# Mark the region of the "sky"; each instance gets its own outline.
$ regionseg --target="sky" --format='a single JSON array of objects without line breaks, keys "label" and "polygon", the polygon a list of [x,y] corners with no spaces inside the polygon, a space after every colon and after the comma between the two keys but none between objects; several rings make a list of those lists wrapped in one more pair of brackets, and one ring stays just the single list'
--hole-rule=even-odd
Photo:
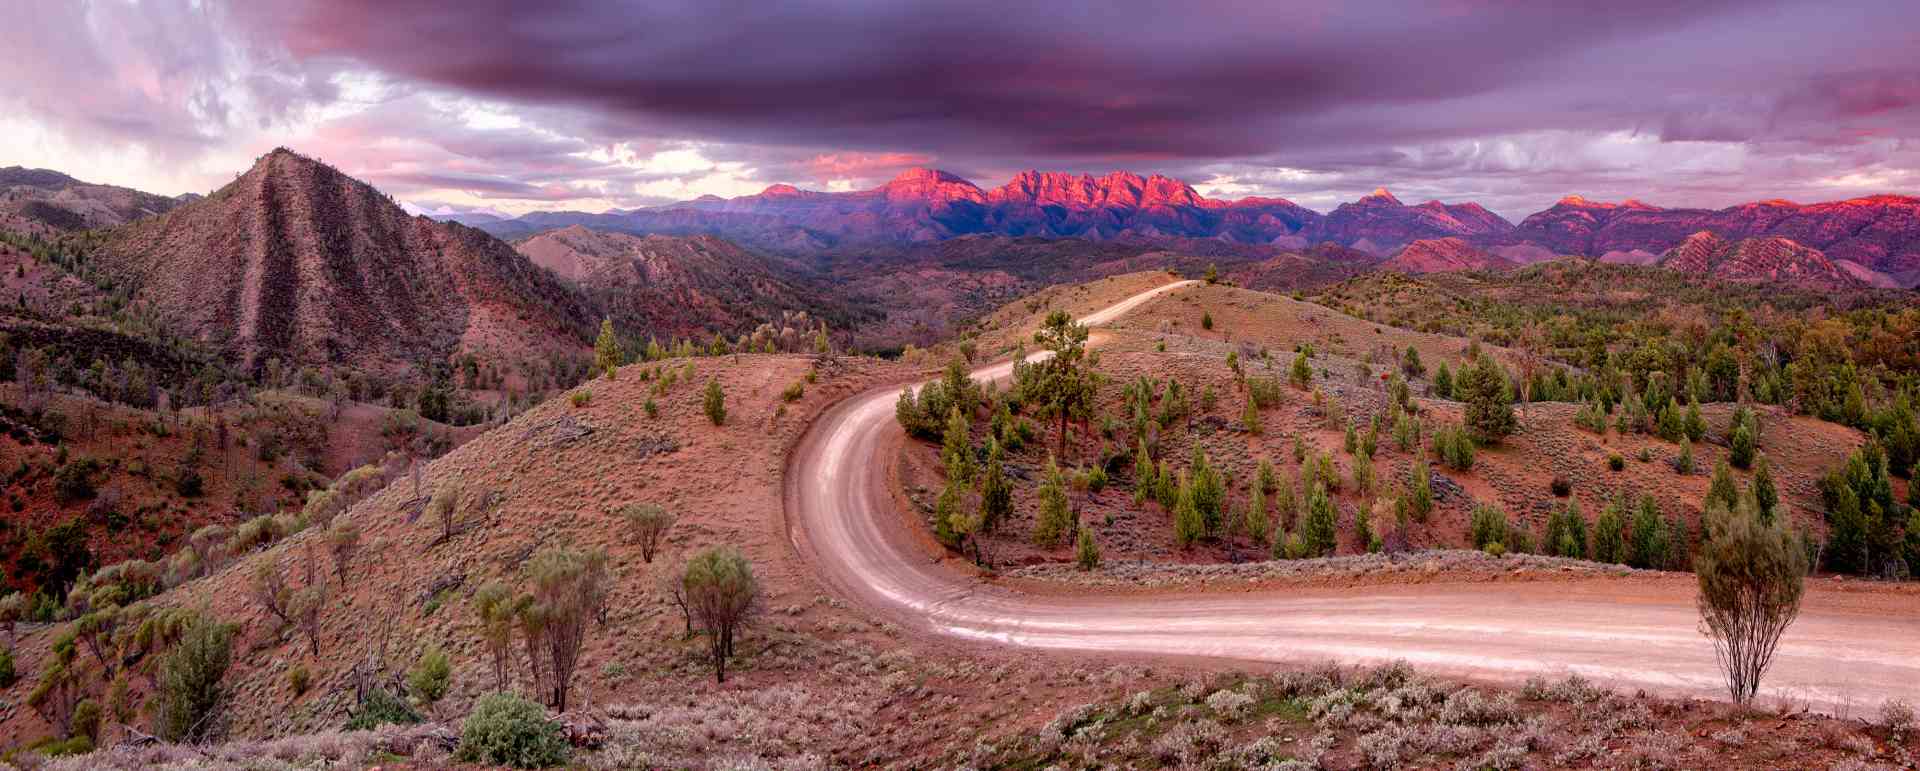
[{"label": "sky", "polygon": [[52,168],[86,180],[169,194],[215,190],[278,145],[320,158],[426,211],[608,210],[757,192],[773,182],[834,191],[873,187],[909,167],[936,166],[993,187],[1021,170],[1166,173],[1217,197],[1280,196],[1323,211],[1384,185],[1404,201],[1476,201],[1515,220],[1564,196],[1715,207],[1768,198],[1815,201],[1920,189],[1920,33],[1910,0],[1510,2],[1504,0],[1188,2],[729,0],[658,2],[347,0],[9,0],[0,56],[0,164]]}]

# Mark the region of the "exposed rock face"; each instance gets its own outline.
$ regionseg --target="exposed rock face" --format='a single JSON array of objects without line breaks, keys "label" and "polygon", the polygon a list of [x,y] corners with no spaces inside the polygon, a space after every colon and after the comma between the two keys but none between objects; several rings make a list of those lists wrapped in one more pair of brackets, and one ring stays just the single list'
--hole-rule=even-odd
[{"label": "exposed rock face", "polygon": [[1418,239],[1409,245],[1381,266],[1384,268],[1414,274],[1457,271],[1488,270],[1511,267],[1515,264],[1477,248],[1459,238]]},{"label": "exposed rock face", "polygon": [[43,235],[62,231],[114,227],[140,218],[162,213],[191,200],[194,196],[168,197],[122,187],[86,183],[56,171],[15,167],[0,168],[0,230]]},{"label": "exposed rock face", "polygon": [[1700,231],[1688,237],[1663,257],[1660,264],[1667,269],[1729,281],[1754,282],[1778,282],[1817,287],[1854,288],[1864,286],[1865,282],[1836,264],[1820,251],[1782,237],[1753,238],[1730,241],[1709,231]]},{"label": "exposed rock face", "polygon": [[158,313],[174,330],[216,344],[254,367],[272,356],[300,363],[350,362],[362,367],[396,366],[468,352],[518,357],[585,345],[592,316],[578,296],[506,244],[476,229],[407,215],[382,193],[325,165],[282,149],[262,157],[250,171],[205,199],[113,231],[101,250],[101,268],[135,290],[136,301]]}]

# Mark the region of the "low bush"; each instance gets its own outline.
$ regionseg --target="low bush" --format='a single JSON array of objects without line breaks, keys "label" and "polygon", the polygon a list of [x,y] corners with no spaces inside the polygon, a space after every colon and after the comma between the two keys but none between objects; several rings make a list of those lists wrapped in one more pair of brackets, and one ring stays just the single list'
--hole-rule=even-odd
[{"label": "low bush", "polygon": [[562,765],[568,761],[568,746],[558,726],[547,720],[540,706],[511,693],[495,692],[482,697],[464,723],[455,758],[462,762],[501,765],[516,768],[544,768]]}]

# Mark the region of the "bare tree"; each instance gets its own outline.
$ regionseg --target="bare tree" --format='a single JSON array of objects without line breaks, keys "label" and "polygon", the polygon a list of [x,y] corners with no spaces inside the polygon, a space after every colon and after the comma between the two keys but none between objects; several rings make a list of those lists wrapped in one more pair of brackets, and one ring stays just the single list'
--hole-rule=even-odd
[{"label": "bare tree", "polygon": [[1697,600],[1702,632],[1712,640],[1733,701],[1749,705],[1770,665],[1781,636],[1798,615],[1807,569],[1806,552],[1786,529],[1783,517],[1766,524],[1754,512],[1750,498],[1731,511],[1719,503],[1707,511],[1707,533],[1694,564],[1700,590]]},{"label": "bare tree", "polygon": [[625,521],[632,536],[640,547],[644,563],[651,563],[658,551],[658,547],[675,522],[675,517],[660,506],[652,504],[630,504],[619,509],[618,513]]},{"label": "bare tree", "polygon": [[322,621],[323,613],[329,597],[325,582],[313,583],[294,593],[289,603],[291,615],[295,624],[309,640],[310,650],[315,657],[321,654],[318,639],[323,627]]},{"label": "bare tree", "polygon": [[686,601],[707,632],[710,654],[718,682],[724,682],[726,661],[733,655],[735,638],[739,629],[749,621],[760,605],[760,588],[749,561],[733,546],[720,546],[703,551],[689,562],[682,579]]}]

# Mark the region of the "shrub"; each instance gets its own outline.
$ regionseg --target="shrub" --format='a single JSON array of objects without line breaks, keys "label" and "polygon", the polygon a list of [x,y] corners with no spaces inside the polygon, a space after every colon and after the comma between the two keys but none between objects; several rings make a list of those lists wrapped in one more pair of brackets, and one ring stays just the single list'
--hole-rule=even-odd
[{"label": "shrub", "polygon": [[587,406],[591,403],[593,395],[591,389],[583,388],[573,392],[569,396],[569,400],[572,406],[578,408],[583,408]]},{"label": "shrub", "polygon": [[444,697],[450,686],[451,680],[451,669],[448,656],[437,647],[429,647],[421,656],[407,676],[407,684],[414,697],[424,705],[430,707]]},{"label": "shrub", "polygon": [[760,605],[760,586],[746,557],[731,545],[707,549],[690,561],[682,577],[681,584],[688,606],[707,632],[710,655],[718,682],[724,682],[726,660],[733,654],[737,630],[749,621]]},{"label": "shrub", "polygon": [[714,426],[719,426],[724,424],[726,418],[725,395],[723,390],[716,380],[709,380],[703,394],[703,407],[706,415]]},{"label": "shrub", "polygon": [[517,768],[544,768],[562,765],[568,761],[569,747],[558,726],[547,719],[540,706],[511,693],[495,692],[482,697],[464,723],[454,758],[462,762],[499,765]]},{"label": "shrub", "polygon": [[294,664],[287,673],[288,686],[296,698],[304,694],[309,688],[311,684],[311,672],[304,664]]},{"label": "shrub", "polygon": [[1469,540],[1474,549],[1484,549],[1491,544],[1506,544],[1508,532],[1507,514],[1497,507],[1483,504],[1475,507],[1471,516],[1469,530]]},{"label": "shrub", "polygon": [[1563,473],[1556,473],[1550,483],[1550,489],[1553,495],[1560,497],[1567,497],[1571,491],[1571,482]]},{"label": "shrub", "polygon": [[1437,457],[1448,467],[1460,471],[1470,470],[1473,466],[1476,449],[1475,439],[1460,425],[1441,426],[1434,434],[1434,446]]},{"label": "shrub", "polygon": [[88,742],[97,744],[103,720],[103,710],[98,702],[90,698],[84,698],[77,703],[70,719],[71,723],[70,735],[77,738],[86,738]]},{"label": "shrub", "polygon": [[1416,521],[1425,522],[1432,511],[1434,500],[1431,486],[1429,466],[1423,461],[1415,461],[1410,472],[1409,491],[1407,498],[1409,512]]},{"label": "shrub", "polygon": [[4,648],[0,648],[0,688],[9,688],[18,681],[13,648],[11,646]]},{"label": "shrub", "polygon": [[651,563],[667,533],[675,523],[675,517],[660,506],[652,504],[631,504],[621,508],[618,513],[623,518],[636,543],[641,547],[643,562]]},{"label": "shrub", "polygon": [[805,386],[805,381],[796,381],[781,391],[781,399],[786,403],[796,402],[804,396]]},{"label": "shrub", "polygon": [[1101,557],[1098,545],[1092,534],[1092,527],[1082,527],[1077,539],[1076,550],[1076,564],[1083,570],[1092,570],[1099,566]]},{"label": "shrub", "polygon": [[1303,546],[1308,556],[1327,556],[1333,553],[1337,544],[1336,515],[1333,505],[1324,487],[1315,485],[1308,497],[1306,514],[1301,530]]},{"label": "shrub", "polygon": [[217,711],[224,701],[225,693],[223,681],[231,662],[233,627],[210,619],[195,619],[160,665],[155,723],[155,735],[168,742],[199,742],[214,734],[218,721]]},{"label": "shrub", "polygon": [[423,718],[402,699],[383,688],[376,687],[368,691],[358,708],[351,712],[345,726],[346,730],[367,730],[383,725],[408,725],[420,723]]},{"label": "shrub", "polygon": [[1695,465],[1691,442],[1682,437],[1679,446],[1679,452],[1673,462],[1673,467],[1677,474],[1690,475],[1695,471]]},{"label": "shrub", "polygon": [[1780,637],[1797,616],[1808,566],[1804,553],[1779,521],[1767,525],[1746,505],[1733,510],[1718,505],[1709,510],[1706,541],[1695,563],[1699,589],[1698,604],[1703,630],[1712,640],[1733,701],[1743,705],[1750,703],[1771,660]]},{"label": "shrub", "polygon": [[1623,471],[1625,464],[1625,460],[1623,456],[1617,452],[1611,452],[1608,457],[1607,464],[1609,469],[1616,472]]}]

